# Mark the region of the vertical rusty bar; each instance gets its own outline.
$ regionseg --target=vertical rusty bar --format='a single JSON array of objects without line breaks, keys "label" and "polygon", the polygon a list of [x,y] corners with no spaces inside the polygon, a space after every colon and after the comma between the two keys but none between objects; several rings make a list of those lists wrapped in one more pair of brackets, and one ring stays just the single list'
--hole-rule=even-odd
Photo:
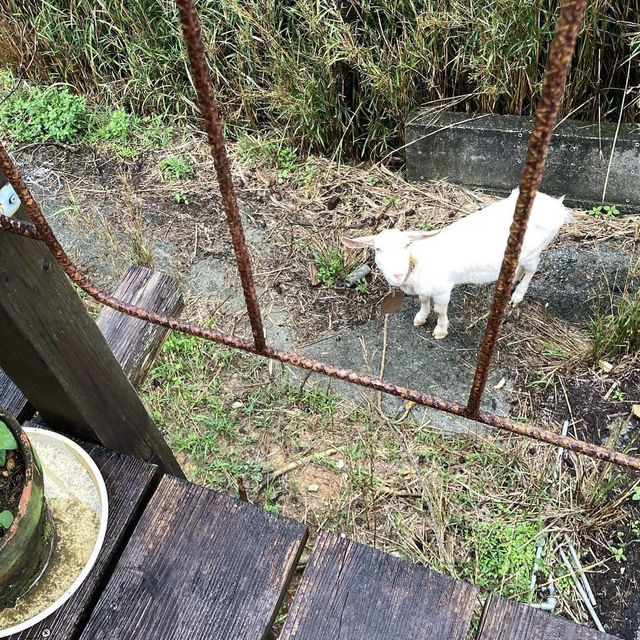
[{"label": "vertical rusty bar", "polygon": [[231,236],[255,344],[258,352],[263,352],[266,347],[263,326],[251,268],[250,258],[246,243],[230,171],[217,105],[213,96],[213,88],[207,65],[197,12],[192,0],[177,0],[184,41],[187,47],[193,81],[215,166]]},{"label": "vertical rusty bar", "polygon": [[473,382],[466,409],[467,416],[473,417],[478,414],[492,359],[503,321],[506,307],[510,294],[533,201],[541,179],[553,130],[563,95],[567,75],[569,71],[579,29],[585,10],[586,0],[565,0],[563,4],[551,46],[540,100],[536,113],[535,122],[529,141],[525,164],[521,177],[519,195],[500,273],[479,355]]}]

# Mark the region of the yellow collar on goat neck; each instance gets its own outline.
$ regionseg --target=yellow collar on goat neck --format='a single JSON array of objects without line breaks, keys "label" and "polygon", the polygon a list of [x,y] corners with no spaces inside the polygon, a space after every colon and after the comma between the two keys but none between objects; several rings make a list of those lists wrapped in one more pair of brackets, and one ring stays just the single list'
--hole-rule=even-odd
[{"label": "yellow collar on goat neck", "polygon": [[417,260],[414,256],[410,255],[409,266],[409,268],[406,275],[403,284],[405,283],[417,265]]}]

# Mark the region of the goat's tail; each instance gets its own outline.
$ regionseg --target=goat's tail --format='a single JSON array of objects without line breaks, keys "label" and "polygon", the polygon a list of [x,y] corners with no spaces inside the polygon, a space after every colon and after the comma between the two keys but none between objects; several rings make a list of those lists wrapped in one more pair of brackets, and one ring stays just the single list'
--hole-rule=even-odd
[{"label": "goat's tail", "polygon": [[566,195],[565,193],[564,195],[563,195],[557,199],[559,203],[564,206],[563,207],[564,211],[564,218],[563,222],[568,223],[572,221],[573,217],[572,213],[571,213],[570,209],[563,205],[565,199]]}]

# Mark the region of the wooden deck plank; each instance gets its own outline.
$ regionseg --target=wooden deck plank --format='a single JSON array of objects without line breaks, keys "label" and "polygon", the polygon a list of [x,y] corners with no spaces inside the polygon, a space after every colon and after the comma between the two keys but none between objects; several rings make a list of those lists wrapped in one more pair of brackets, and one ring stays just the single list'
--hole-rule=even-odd
[{"label": "wooden deck plank", "polygon": [[94,567],[85,581],[71,599],[56,612],[37,625],[21,633],[9,636],[10,640],[33,640],[37,638],[50,638],[54,640],[70,640],[77,637],[93,606],[98,597],[99,591],[109,575],[127,539],[149,496],[159,479],[160,473],[157,467],[97,446],[92,446],[90,453],[101,471],[107,488],[109,501],[109,516],[107,533],[103,547]]},{"label": "wooden deck plank", "polygon": [[27,399],[17,386],[13,382],[1,368],[0,370],[0,406],[2,406],[20,422],[27,419],[33,415],[33,410],[30,406]]},{"label": "wooden deck plank", "polygon": [[613,636],[576,624],[566,619],[496,595],[491,595],[487,600],[483,613],[477,640],[511,640],[516,638],[520,640],[619,640]]},{"label": "wooden deck plank", "polygon": [[[137,389],[145,378],[169,330],[165,328],[118,312],[108,307],[104,307],[98,316],[97,324],[132,385]],[[158,313],[171,316],[178,315],[183,307],[183,300],[173,277],[138,266],[133,266],[128,269],[113,295],[119,299]]]},{"label": "wooden deck plank", "polygon": [[255,640],[263,638],[270,627],[306,539],[307,531],[303,524],[276,516],[248,504],[177,479],[164,476],[139,522],[82,635],[80,640],[185,640]]},{"label": "wooden deck plank", "polygon": [[324,532],[319,538],[296,594],[280,640],[325,640],[329,639],[362,640],[423,640],[427,638],[437,638],[441,640],[465,638],[476,600],[476,588],[418,565],[412,564],[369,547]]}]

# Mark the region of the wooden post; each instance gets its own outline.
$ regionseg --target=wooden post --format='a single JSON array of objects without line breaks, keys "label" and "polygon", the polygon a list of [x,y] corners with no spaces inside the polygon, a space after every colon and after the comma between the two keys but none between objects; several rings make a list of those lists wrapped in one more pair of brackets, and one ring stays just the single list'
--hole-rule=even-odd
[{"label": "wooden post", "polygon": [[[183,477],[181,469],[98,328],[65,274],[42,243],[0,230],[0,365],[51,427],[86,440],[97,441],[107,447],[157,464],[166,472]],[[22,207],[13,217],[20,219],[28,218]],[[7,182],[0,172],[0,188]]]}]

